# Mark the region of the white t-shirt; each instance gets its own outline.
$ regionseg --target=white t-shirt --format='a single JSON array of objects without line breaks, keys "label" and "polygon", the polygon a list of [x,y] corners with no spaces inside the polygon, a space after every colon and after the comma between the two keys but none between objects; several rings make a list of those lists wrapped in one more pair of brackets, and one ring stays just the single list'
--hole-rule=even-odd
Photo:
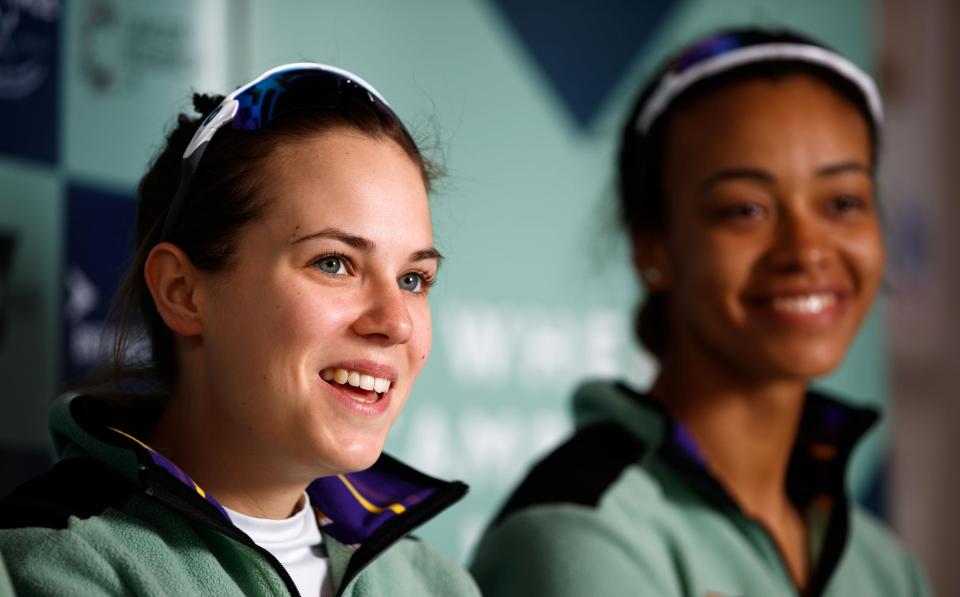
[{"label": "white t-shirt", "polygon": [[225,508],[232,522],[252,539],[256,544],[270,552],[280,562],[291,577],[303,597],[333,597],[329,574],[329,561],[314,513],[309,501],[309,497],[305,494],[303,498],[303,507],[289,518],[278,520],[253,517]]}]

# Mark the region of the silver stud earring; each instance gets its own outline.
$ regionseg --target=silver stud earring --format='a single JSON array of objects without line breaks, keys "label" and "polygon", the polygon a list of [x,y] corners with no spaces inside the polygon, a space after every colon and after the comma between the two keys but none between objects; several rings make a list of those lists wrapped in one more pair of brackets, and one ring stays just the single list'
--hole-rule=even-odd
[{"label": "silver stud earring", "polygon": [[655,284],[661,281],[661,275],[660,271],[656,268],[650,267],[652,268],[645,268],[641,271],[641,275],[644,281],[649,284]]}]

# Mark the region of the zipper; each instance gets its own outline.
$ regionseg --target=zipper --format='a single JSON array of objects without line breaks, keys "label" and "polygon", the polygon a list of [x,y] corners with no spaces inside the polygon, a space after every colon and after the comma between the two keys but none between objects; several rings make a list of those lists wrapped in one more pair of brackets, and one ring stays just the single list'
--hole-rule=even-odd
[{"label": "zipper", "polygon": [[[780,567],[791,588],[793,593],[799,597],[815,597],[814,594],[800,590],[790,572],[790,569],[783,551],[765,524],[760,520],[745,514],[738,507],[734,514],[740,516],[749,524],[756,526],[765,539],[773,549],[780,565]],[[812,581],[815,571],[808,571],[808,590],[812,585]]]},{"label": "zipper", "polygon": [[[213,530],[250,548],[267,560],[283,581],[291,596],[301,597],[293,579],[275,556],[252,541],[248,535],[221,520],[223,515],[206,501],[199,498],[194,491],[169,475],[166,471],[141,464],[141,479],[146,494],[161,501],[195,524]],[[411,532],[463,497],[467,491],[467,486],[459,482],[451,482],[443,485],[428,499],[407,509],[404,514],[388,521],[370,538],[361,545],[351,556],[336,593],[337,597],[341,597],[349,584],[381,554]]]},{"label": "zipper", "polygon": [[[123,445],[135,454],[139,463],[139,479],[145,494],[160,501],[197,525],[217,532],[252,549],[268,562],[281,579],[292,597],[302,597],[292,578],[276,557],[230,523],[224,523],[224,513],[164,469],[154,464],[147,451],[148,447],[134,437],[113,429],[111,434],[107,434],[104,427],[95,426],[88,433],[106,443],[113,445]],[[384,523],[377,532],[360,546],[351,557],[336,595],[341,596],[352,580],[383,552],[412,531],[467,494],[468,486],[458,481],[448,482],[431,479],[440,484],[430,498],[407,509],[405,513]],[[118,444],[118,436],[127,438]],[[392,460],[406,469],[410,468]]]},{"label": "zipper", "polygon": [[[292,597],[302,597],[292,578],[276,557],[268,551],[255,543],[244,533],[233,526],[224,524],[220,521],[222,514],[206,501],[202,501],[202,507],[198,508],[197,495],[191,490],[176,479],[174,487],[166,487],[165,478],[170,476],[164,471],[154,472],[155,469],[141,465],[141,478],[144,483],[144,491],[148,495],[171,507],[190,521],[235,540],[252,549],[267,560],[282,580]],[[187,495],[177,495],[181,491]],[[211,510],[205,513],[200,510]]]}]

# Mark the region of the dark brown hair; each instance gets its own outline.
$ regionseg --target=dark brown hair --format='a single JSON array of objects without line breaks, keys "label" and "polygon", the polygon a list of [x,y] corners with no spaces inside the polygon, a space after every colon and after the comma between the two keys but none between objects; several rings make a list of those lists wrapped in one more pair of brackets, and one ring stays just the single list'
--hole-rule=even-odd
[{"label": "dark brown hair", "polygon": [[[620,223],[632,238],[645,234],[663,234],[667,228],[667,207],[662,178],[665,135],[674,116],[695,101],[738,83],[756,79],[775,80],[789,75],[803,74],[823,82],[857,108],[867,123],[870,135],[872,161],[877,162],[878,132],[864,95],[851,81],[826,68],[803,62],[787,60],[771,60],[746,64],[720,73],[693,84],[674,99],[666,110],[655,119],[645,135],[638,132],[636,123],[646,103],[676,59],[670,60],[647,82],[623,126],[618,160],[617,191]],[[670,335],[666,292],[650,293],[638,304],[634,319],[634,329],[637,339],[655,356],[662,356]],[[770,43],[784,42],[803,43],[826,47],[803,36],[790,32],[767,32],[753,29],[732,31],[727,33],[751,36]],[[684,55],[686,48],[676,55]]]},{"label": "dark brown hair", "polygon": [[[423,156],[416,143],[401,122],[386,111],[376,109],[360,95],[345,94],[337,108],[300,109],[277,117],[259,130],[249,131],[226,127],[218,131],[210,143],[192,180],[188,195],[169,241],[181,248],[197,269],[209,272],[226,271],[230,266],[237,239],[243,229],[262,214],[261,189],[270,182],[270,174],[263,166],[265,160],[280,146],[340,128],[354,130],[375,139],[388,139],[396,142],[419,168],[426,188],[440,173],[439,168]],[[178,377],[174,335],[159,316],[144,279],[144,268],[147,256],[159,240],[163,223],[180,181],[181,157],[200,124],[222,101],[224,97],[195,94],[192,102],[199,117],[180,113],[175,126],[139,183],[135,252],[114,299],[110,319],[117,332],[113,347],[111,378],[119,389],[128,381],[147,381],[170,388]],[[149,358],[142,348],[149,345]]]}]

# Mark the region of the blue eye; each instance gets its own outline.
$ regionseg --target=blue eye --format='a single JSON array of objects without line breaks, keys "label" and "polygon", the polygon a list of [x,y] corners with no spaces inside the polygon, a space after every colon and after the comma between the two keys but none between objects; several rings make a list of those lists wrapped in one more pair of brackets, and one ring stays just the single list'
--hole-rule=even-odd
[{"label": "blue eye", "polygon": [[423,292],[424,288],[424,280],[421,274],[411,272],[403,275],[398,280],[398,284],[401,289],[411,292],[418,293]]},{"label": "blue eye", "polygon": [[332,275],[345,275],[347,272],[345,263],[343,258],[335,255],[328,255],[320,258],[315,262],[315,266],[322,272]]}]

